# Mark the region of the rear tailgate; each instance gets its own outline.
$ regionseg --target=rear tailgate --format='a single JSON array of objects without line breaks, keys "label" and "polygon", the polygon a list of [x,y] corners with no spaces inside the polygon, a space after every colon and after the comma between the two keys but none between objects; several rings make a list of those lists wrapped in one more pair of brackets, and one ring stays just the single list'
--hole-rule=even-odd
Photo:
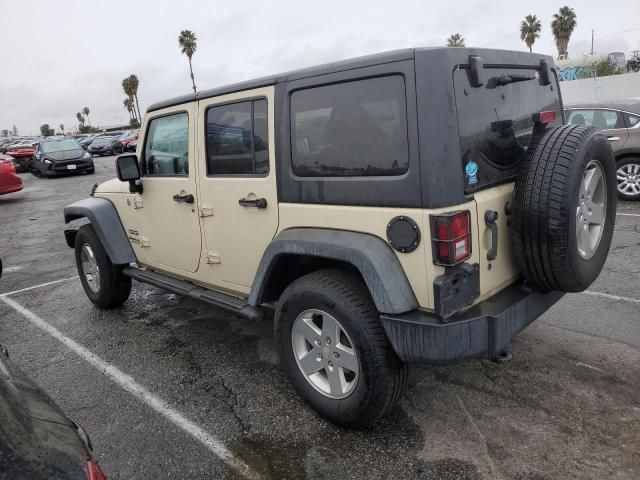
[{"label": "rear tailgate", "polygon": [[[544,81],[545,75],[540,65],[516,65],[490,64],[485,58],[485,63],[481,64],[476,79],[469,66],[462,65],[453,72],[462,161],[460,167],[465,177],[465,194],[473,194],[476,207],[477,228],[474,228],[474,246],[478,246],[480,269],[480,300],[492,295],[518,278],[518,271],[512,256],[508,216],[508,205],[512,198],[515,177],[530,144],[534,126],[534,116],[543,111],[555,111],[557,116],[556,123],[561,123],[561,106],[556,78],[552,76],[550,83]],[[495,216],[492,212],[498,214],[494,230],[485,220],[486,215]],[[497,240],[497,249],[492,253],[492,247]]]}]

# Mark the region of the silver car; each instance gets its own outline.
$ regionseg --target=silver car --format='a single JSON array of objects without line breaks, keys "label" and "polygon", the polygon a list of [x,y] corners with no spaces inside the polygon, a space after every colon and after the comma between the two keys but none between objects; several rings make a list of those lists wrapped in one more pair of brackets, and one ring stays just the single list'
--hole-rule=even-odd
[{"label": "silver car", "polygon": [[640,99],[635,99],[597,103],[565,105],[568,123],[589,125],[601,129],[611,143],[617,164],[618,197],[624,200],[640,200]]}]

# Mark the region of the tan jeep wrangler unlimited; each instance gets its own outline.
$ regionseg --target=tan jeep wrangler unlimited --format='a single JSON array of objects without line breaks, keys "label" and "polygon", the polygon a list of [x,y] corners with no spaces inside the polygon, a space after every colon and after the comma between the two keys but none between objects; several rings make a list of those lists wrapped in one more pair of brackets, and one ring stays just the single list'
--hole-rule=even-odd
[{"label": "tan jeep wrangler unlimited", "polygon": [[65,233],[69,246],[75,249],[78,271],[88,298],[100,308],[116,308],[128,299],[133,278],[258,321],[273,307],[275,338],[282,364],[300,395],[323,416],[345,426],[369,425],[396,405],[407,382],[407,363],[415,362],[440,364],[476,358],[497,359],[508,347],[510,339],[555,303],[564,293],[585,290],[601,271],[611,243],[616,211],[616,167],[606,139],[592,128],[565,123],[556,71],[552,58],[528,53],[477,49],[403,49],[186,95],[150,106],[144,118],[137,153],[117,158],[118,178],[99,185],[90,197],[64,208],[66,223],[85,216],[91,223]]}]

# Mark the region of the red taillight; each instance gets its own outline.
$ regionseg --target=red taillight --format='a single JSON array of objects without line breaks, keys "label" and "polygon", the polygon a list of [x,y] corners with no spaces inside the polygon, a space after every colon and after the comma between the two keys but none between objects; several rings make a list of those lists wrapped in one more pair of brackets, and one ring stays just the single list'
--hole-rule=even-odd
[{"label": "red taillight", "polygon": [[536,114],[534,114],[534,119],[533,117],[534,122],[540,123],[543,124],[551,123],[555,122],[557,117],[557,113],[554,111],[543,111]]},{"label": "red taillight", "polygon": [[433,251],[433,259],[434,263],[439,265],[450,266],[458,264],[469,258],[471,254],[471,232],[470,211],[458,211],[445,214],[431,216]]},{"label": "red taillight", "polygon": [[100,468],[98,464],[93,461],[87,461],[87,468],[88,480],[107,480],[107,478]]}]

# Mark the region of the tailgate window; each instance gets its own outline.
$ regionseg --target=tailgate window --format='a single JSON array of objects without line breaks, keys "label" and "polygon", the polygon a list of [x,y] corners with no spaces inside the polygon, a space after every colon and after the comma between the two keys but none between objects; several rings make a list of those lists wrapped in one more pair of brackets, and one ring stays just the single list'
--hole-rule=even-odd
[{"label": "tailgate window", "polygon": [[454,73],[454,82],[462,158],[462,167],[465,177],[465,192],[468,193],[513,180],[523,157],[530,145],[534,124],[533,115],[542,111],[555,111],[557,116],[556,124],[562,123],[562,115],[557,82],[553,74],[551,85],[543,85],[536,67],[524,68],[520,66],[502,66],[495,68],[485,65],[483,71],[484,84],[479,87],[472,87],[466,69],[457,69]]}]

